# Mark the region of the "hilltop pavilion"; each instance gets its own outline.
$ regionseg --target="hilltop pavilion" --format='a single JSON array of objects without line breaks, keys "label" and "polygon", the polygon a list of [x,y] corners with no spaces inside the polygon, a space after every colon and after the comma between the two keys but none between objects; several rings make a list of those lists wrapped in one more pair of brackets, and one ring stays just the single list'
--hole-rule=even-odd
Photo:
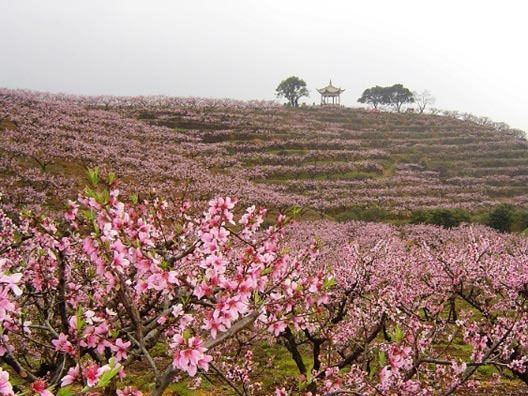
[{"label": "hilltop pavilion", "polygon": [[323,88],[317,90],[321,95],[321,105],[329,105],[331,104],[336,105],[340,105],[340,94],[345,90],[332,85],[332,81],[330,79],[329,85]]}]

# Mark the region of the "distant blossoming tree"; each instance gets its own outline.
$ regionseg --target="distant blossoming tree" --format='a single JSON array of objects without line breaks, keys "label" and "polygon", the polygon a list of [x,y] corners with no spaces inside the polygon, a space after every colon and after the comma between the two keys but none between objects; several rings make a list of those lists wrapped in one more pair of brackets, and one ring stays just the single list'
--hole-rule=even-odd
[{"label": "distant blossoming tree", "polygon": [[421,92],[413,92],[413,96],[414,100],[415,103],[418,108],[418,112],[419,114],[423,114],[425,110],[428,106],[433,106],[436,100],[428,90],[425,90]]}]

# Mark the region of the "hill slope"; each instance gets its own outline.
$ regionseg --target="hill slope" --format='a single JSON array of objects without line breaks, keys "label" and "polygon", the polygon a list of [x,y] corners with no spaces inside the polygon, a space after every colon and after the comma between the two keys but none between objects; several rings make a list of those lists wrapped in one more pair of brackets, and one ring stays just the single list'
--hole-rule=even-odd
[{"label": "hill slope", "polygon": [[213,194],[234,194],[246,201],[277,207],[297,204],[334,214],[353,209],[378,208],[391,212],[409,211],[419,208],[443,207],[486,208],[503,201],[525,206],[528,200],[528,143],[512,134],[474,123],[441,116],[410,114],[375,113],[357,109],[311,107],[292,109],[261,103],[149,97],[145,98],[97,98],[60,96],[4,90],[0,93],[0,180],[5,189],[20,196],[14,202],[33,203],[52,200],[57,190],[74,191],[84,167],[97,165],[114,170],[134,189],[145,191],[153,187],[168,193],[186,189],[197,198],[206,198]]}]

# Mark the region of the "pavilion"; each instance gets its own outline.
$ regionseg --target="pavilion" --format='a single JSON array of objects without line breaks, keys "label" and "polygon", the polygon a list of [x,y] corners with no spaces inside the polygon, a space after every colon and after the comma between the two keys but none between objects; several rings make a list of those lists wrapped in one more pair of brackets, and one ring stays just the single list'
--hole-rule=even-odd
[{"label": "pavilion", "polygon": [[321,95],[321,105],[333,104],[334,105],[340,105],[340,94],[345,90],[332,85],[332,81],[330,79],[329,85],[323,88],[317,90]]}]

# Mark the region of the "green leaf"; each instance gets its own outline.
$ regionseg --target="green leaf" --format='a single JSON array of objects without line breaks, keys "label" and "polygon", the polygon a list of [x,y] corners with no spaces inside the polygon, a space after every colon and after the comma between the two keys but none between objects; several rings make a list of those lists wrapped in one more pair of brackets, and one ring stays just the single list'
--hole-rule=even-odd
[{"label": "green leaf", "polygon": [[293,206],[291,210],[291,215],[292,217],[296,217],[300,215],[302,211],[302,208],[298,206]]},{"label": "green leaf", "polygon": [[96,187],[99,183],[99,170],[96,166],[95,168],[91,168],[87,169],[87,177],[90,184],[94,187]]},{"label": "green leaf", "polygon": [[92,224],[94,231],[97,237],[98,236],[100,235],[100,229],[95,219],[95,217],[92,222]]},{"label": "green leaf", "polygon": [[105,189],[106,190],[96,193],[96,201],[102,205],[106,205],[108,202],[110,198],[110,196],[109,191]]},{"label": "green leaf", "polygon": [[323,286],[325,290],[328,290],[332,288],[336,285],[336,281],[335,278],[331,277],[324,279],[324,281]]},{"label": "green leaf", "polygon": [[280,255],[285,255],[290,254],[291,250],[291,248],[287,246],[283,246],[285,247],[282,247],[280,251]]},{"label": "green leaf", "polygon": [[184,306],[188,304],[190,300],[190,296],[188,295],[184,295],[183,297],[182,295],[180,302],[181,300],[182,305],[184,305]]},{"label": "green leaf", "polygon": [[113,172],[109,172],[107,176],[107,182],[109,185],[113,184],[117,177],[115,173]]},{"label": "green leaf", "polygon": [[56,395],[57,396],[74,396],[75,394],[71,389],[70,387],[63,387],[65,388],[60,388]]},{"label": "green leaf", "polygon": [[182,335],[183,339],[186,341],[188,341],[191,336],[192,335],[190,330],[189,329],[185,329]]},{"label": "green leaf", "polygon": [[120,367],[116,367],[114,368],[104,372],[101,376],[98,382],[97,387],[101,388],[105,388],[118,373],[120,371]]},{"label": "green leaf", "polygon": [[169,268],[169,265],[167,261],[163,259],[160,263],[159,265],[161,269],[166,270],[170,269]]},{"label": "green leaf", "polygon": [[391,335],[391,339],[395,342],[399,343],[403,340],[404,336],[404,333],[401,328],[397,325],[396,325]]},{"label": "green leaf", "polygon": [[134,193],[130,195],[130,200],[133,204],[137,204],[139,200],[139,197],[137,193]]},{"label": "green leaf", "polygon": [[76,314],[76,322],[77,332],[80,333],[81,333],[85,325],[85,322],[83,316],[84,313],[82,307],[78,307]]},{"label": "green leaf", "polygon": [[263,276],[265,276],[271,273],[272,272],[272,268],[270,267],[268,267],[264,269],[261,274]]},{"label": "green leaf", "polygon": [[387,358],[386,353],[380,350],[379,352],[378,350],[378,362],[380,367],[384,367],[385,366],[387,362]]},{"label": "green leaf", "polygon": [[87,270],[87,276],[91,279],[93,279],[96,275],[96,270],[94,268],[90,267]]},{"label": "green leaf", "polygon": [[110,369],[104,372],[101,376],[97,384],[97,387],[101,388],[105,388],[116,375],[118,374],[121,369],[121,365],[117,364],[116,363],[115,358],[112,357],[109,361],[109,365]]},{"label": "green leaf", "polygon": [[261,301],[261,297],[259,293],[256,291],[254,291],[253,294],[253,299],[256,305],[259,305]]},{"label": "green leaf", "polygon": [[96,194],[94,190],[90,188],[86,187],[84,190],[84,195],[89,198],[95,198],[95,194]]},{"label": "green leaf", "polygon": [[95,220],[95,214],[93,210],[81,210],[81,213],[84,218],[88,221],[90,221],[90,222]]}]

